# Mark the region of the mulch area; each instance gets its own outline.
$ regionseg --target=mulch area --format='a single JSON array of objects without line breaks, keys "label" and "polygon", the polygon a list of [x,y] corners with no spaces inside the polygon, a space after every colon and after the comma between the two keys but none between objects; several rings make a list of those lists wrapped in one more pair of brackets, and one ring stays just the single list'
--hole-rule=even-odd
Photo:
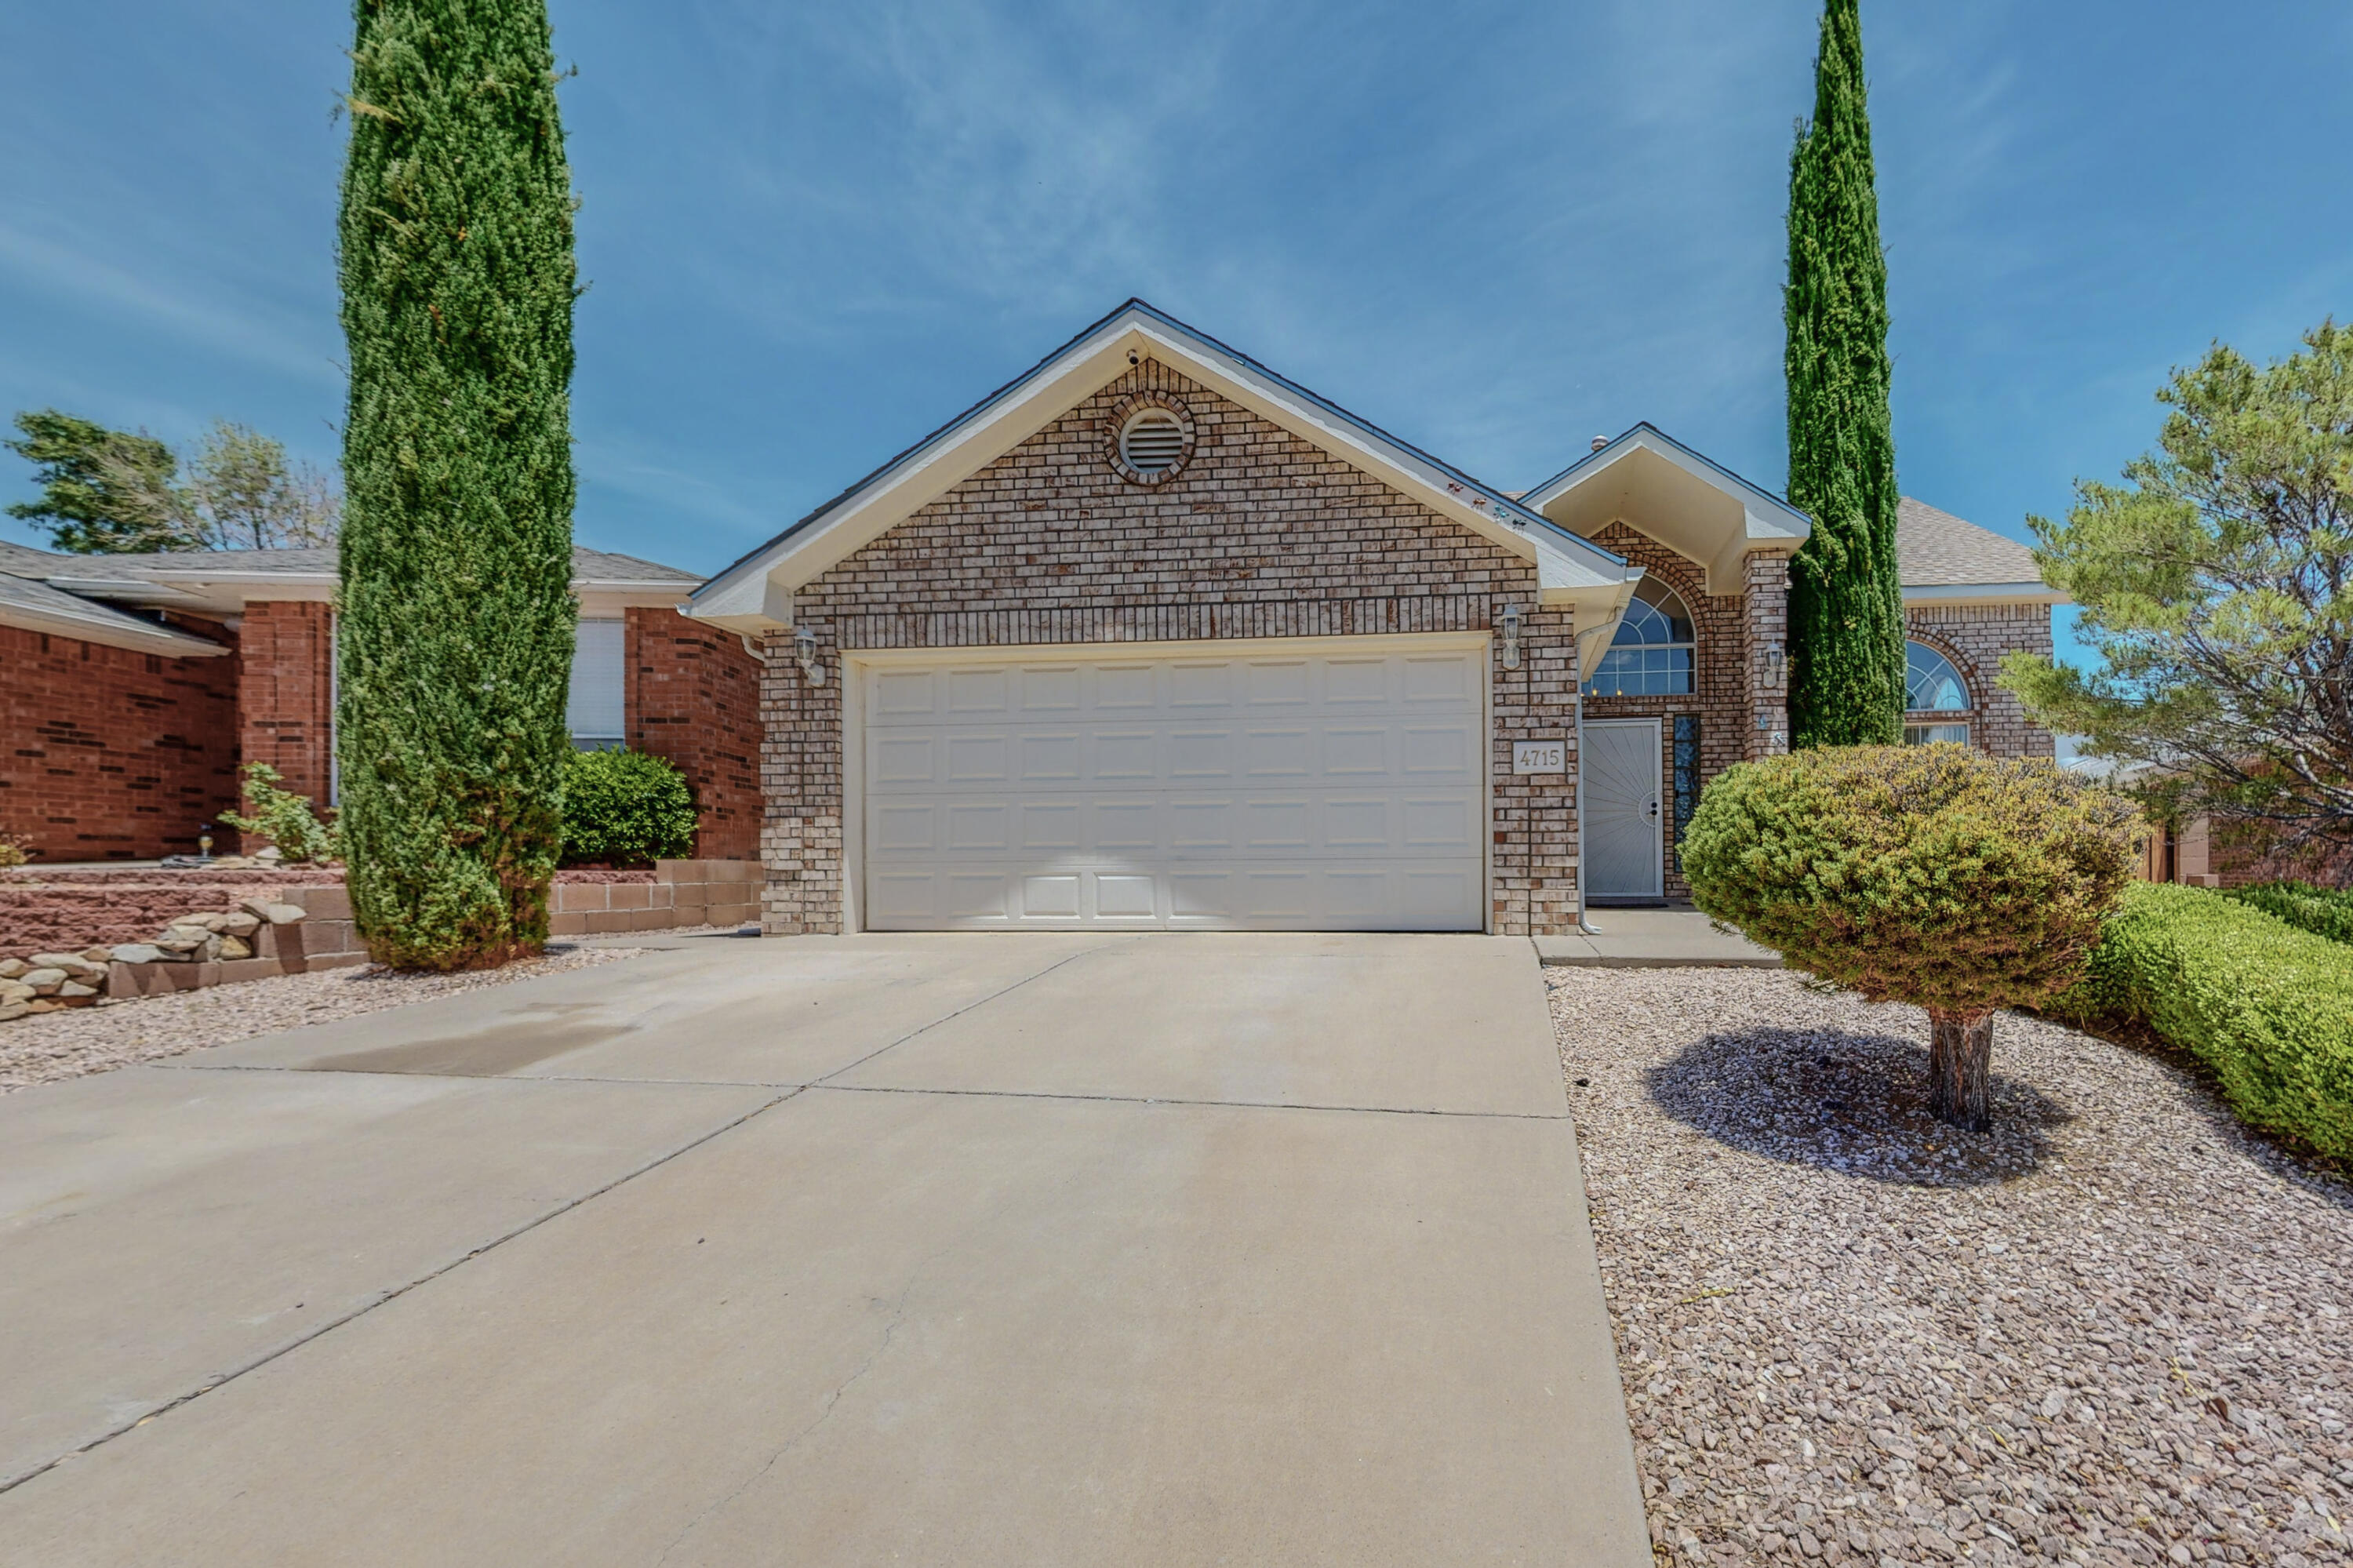
[{"label": "mulch area", "polygon": [[2182,1064],[2035,1019],[2005,1014],[1995,1033],[1996,1130],[1972,1138],[1925,1112],[1926,1022],[1915,1009],[1869,1006],[1777,971],[1553,969],[1547,977],[1654,1541],[1662,1562],[2271,1563],[2291,1568],[2353,1562],[2353,1185],[2247,1131]]}]

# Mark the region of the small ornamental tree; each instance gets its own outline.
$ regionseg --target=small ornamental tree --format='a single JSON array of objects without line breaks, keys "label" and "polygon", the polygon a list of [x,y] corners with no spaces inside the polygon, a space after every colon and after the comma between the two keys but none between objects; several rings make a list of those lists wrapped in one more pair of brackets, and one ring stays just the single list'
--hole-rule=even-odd
[{"label": "small ornamental tree", "polygon": [[1997,1010],[2043,1003],[2073,983],[2133,871],[2145,827],[2134,803],[2048,761],[1995,759],[1961,745],[1822,748],[1733,767],[1710,783],[1687,830],[1682,860],[1701,910],[1781,954],[1789,966],[1875,1001],[1900,1001],[1924,1007],[1931,1019],[1930,1108],[1939,1118],[1977,1132],[1989,1126],[1992,1021]]}]

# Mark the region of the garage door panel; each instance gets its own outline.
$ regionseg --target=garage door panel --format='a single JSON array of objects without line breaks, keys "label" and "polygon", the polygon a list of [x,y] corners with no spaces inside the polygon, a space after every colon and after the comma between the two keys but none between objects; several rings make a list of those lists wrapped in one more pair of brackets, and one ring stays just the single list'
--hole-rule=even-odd
[{"label": "garage door panel", "polygon": [[1177,662],[1168,666],[1169,706],[1180,711],[1208,708],[1229,709],[1233,702],[1233,669],[1229,662]]},{"label": "garage door panel", "polygon": [[1169,732],[1169,778],[1176,780],[1226,779],[1232,778],[1233,733],[1229,729],[1199,729],[1187,726]]},{"label": "garage door panel", "polygon": [[1078,851],[1085,842],[1084,803],[1074,800],[1026,800],[1018,803],[1019,844],[1026,851]]},{"label": "garage door panel", "polygon": [[938,847],[935,821],[936,808],[930,803],[880,802],[868,817],[875,848],[882,856],[928,853]]},{"label": "garage door panel", "polygon": [[1335,658],[1324,662],[1325,705],[1339,711],[1386,706],[1390,703],[1392,660]]},{"label": "garage door panel", "polygon": [[1108,714],[1153,709],[1159,705],[1158,682],[1159,667],[1152,664],[1124,664],[1095,665],[1092,671],[1093,690],[1092,709]]},{"label": "garage door panel", "polygon": [[1082,778],[1082,736],[1076,730],[1066,732],[1026,733],[1018,736],[1019,779],[1024,784],[1075,782]]},{"label": "garage door panel", "polygon": [[1282,778],[1303,779],[1309,774],[1314,733],[1306,726],[1273,727],[1253,726],[1244,733],[1244,776],[1254,780]]},{"label": "garage door panel", "polygon": [[1001,785],[1009,779],[1010,738],[1000,731],[967,732],[948,731],[944,736],[945,781],[954,784],[992,783]]},{"label": "garage door panel", "polygon": [[944,662],[934,669],[864,673],[866,923],[882,928],[1089,924],[1290,928],[1478,928],[1484,923],[1483,654],[1469,649],[1422,653],[1327,652],[1250,657]]},{"label": "garage door panel", "polygon": [[1179,851],[1227,851],[1235,847],[1234,804],[1230,800],[1176,800],[1168,801],[1166,813],[1169,825],[1168,842],[1171,849]]},{"label": "garage door panel", "polygon": [[869,777],[877,783],[886,785],[911,784],[931,786],[935,780],[935,740],[932,736],[893,734],[875,736],[869,758]]},{"label": "garage door panel", "polygon": [[1160,848],[1166,816],[1156,797],[1145,797],[1124,800],[1099,800],[1092,804],[1092,842],[1099,851],[1114,853],[1154,852]]},{"label": "garage door panel", "polygon": [[1159,764],[1159,733],[1154,729],[1098,730],[1092,736],[1093,762],[1091,776],[1096,781],[1156,782]]},{"label": "garage door panel", "polygon": [[1157,896],[1157,879],[1150,874],[1108,874],[1093,877],[1097,917],[1105,920],[1131,920],[1156,922],[1160,916]]},{"label": "garage door panel", "polygon": [[1083,705],[1083,671],[1077,663],[1044,666],[1026,666],[1016,672],[1018,710],[1024,715],[1077,714]]}]

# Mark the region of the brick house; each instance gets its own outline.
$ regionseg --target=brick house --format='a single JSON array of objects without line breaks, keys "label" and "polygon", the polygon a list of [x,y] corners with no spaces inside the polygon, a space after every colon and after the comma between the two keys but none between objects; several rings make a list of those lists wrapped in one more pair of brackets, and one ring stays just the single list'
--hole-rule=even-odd
[{"label": "brick house", "polygon": [[[1674,838],[1705,779],[1730,763],[1787,747],[1785,626],[1788,559],[1810,529],[1794,508],[1646,425],[1602,440],[1549,481],[1518,494],[1491,488],[1138,301],[1130,302],[696,590],[689,617],[754,639],[762,652],[764,927],[772,933],[920,928],[1368,928],[1560,932],[1587,902],[1675,897]],[[2002,652],[2051,647],[2051,591],[2020,545],[1908,501],[1900,539],[1912,648],[1912,739],[1960,738],[2002,754],[2050,756],[2053,746],[1991,682]]]},{"label": "brick house", "polygon": [[[278,768],[290,789],[332,805],[335,556],[331,548],[77,556],[0,543],[0,831],[26,837],[44,863],[146,859],[195,851],[199,827],[237,804],[238,767],[256,758]],[[700,578],[629,556],[577,549],[574,588],[581,609],[569,719],[576,745],[626,745],[670,758],[688,775],[702,810],[697,853],[702,859],[750,859],[757,848],[757,665],[736,636],[681,618],[677,607]]]}]

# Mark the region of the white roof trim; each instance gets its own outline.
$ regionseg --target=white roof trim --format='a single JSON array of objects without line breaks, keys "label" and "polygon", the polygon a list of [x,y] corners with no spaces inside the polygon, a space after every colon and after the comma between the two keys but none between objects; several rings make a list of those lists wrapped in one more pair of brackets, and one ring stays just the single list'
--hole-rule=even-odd
[{"label": "white roof trim", "polygon": [[1138,301],[1126,305],[993,397],[710,581],[693,595],[695,617],[746,632],[791,624],[790,593],[882,535],[1147,358],[1161,362],[1514,552],[1537,563],[1541,599],[1554,603],[1603,603],[1623,599],[1638,570],[1429,457],[1387,436]]},{"label": "white roof trim", "polygon": [[[1802,512],[1646,423],[1639,423],[1520,497],[1523,505],[1552,516],[1554,505],[1582,487],[1601,481],[1611,470],[1642,453],[1654,457],[1738,505],[1741,523],[1694,551],[1694,541],[1660,541],[1690,556],[1705,570],[1709,594],[1737,594],[1745,586],[1745,557],[1751,553],[1785,554],[1794,552],[1810,534],[1810,521]],[[1646,534],[1651,532],[1639,518],[1619,518]]]}]

